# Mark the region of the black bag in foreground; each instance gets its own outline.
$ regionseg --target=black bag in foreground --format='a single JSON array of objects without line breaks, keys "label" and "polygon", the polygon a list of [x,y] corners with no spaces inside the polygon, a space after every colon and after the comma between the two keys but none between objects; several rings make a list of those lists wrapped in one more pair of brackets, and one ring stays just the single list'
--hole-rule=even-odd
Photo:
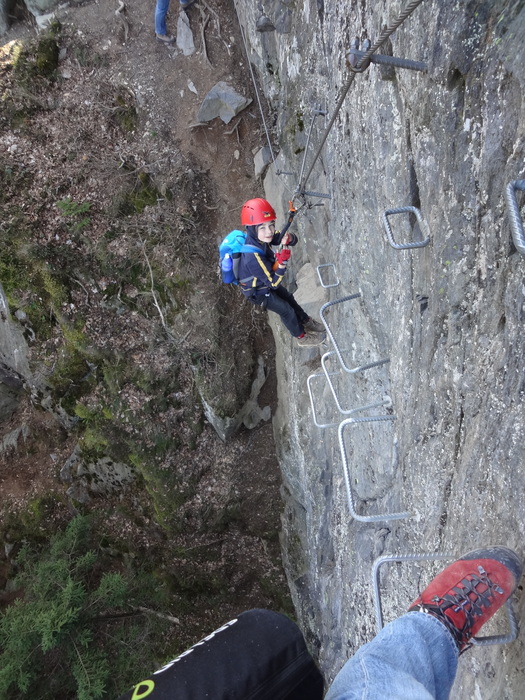
[{"label": "black bag in foreground", "polygon": [[307,649],[302,635],[296,624],[283,615],[263,609],[256,609],[243,613],[206,637],[164,667],[123,695],[119,700],[321,700],[323,696],[323,679]]}]

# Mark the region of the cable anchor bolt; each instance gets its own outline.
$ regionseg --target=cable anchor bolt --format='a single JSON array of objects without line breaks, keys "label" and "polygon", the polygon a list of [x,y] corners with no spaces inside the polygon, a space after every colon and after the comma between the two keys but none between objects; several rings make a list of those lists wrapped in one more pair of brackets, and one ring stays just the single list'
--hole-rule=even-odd
[{"label": "cable anchor bolt", "polygon": [[370,40],[363,40],[363,51],[359,50],[359,40],[356,36],[351,42],[349,51],[346,53],[347,61],[350,69],[354,72],[360,73],[365,71],[369,67],[370,63],[389,66],[423,72],[427,72],[428,66],[426,63],[387,55],[373,54],[362,61],[370,47]]}]

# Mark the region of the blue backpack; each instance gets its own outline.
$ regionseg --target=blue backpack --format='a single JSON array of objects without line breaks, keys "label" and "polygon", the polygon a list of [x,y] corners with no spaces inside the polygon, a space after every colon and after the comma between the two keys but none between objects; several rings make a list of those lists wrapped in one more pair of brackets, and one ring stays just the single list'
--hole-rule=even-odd
[{"label": "blue backpack", "polygon": [[219,246],[220,265],[222,281],[228,284],[232,283],[236,285],[239,283],[238,278],[238,269],[241,253],[253,253],[262,252],[259,248],[245,243],[246,237],[246,233],[239,230],[233,230],[225,237]]}]

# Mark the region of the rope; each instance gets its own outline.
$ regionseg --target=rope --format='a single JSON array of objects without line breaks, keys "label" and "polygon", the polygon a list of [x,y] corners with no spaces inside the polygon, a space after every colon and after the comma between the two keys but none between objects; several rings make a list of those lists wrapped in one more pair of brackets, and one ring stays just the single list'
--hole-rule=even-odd
[{"label": "rope", "polygon": [[406,19],[418,6],[424,0],[412,0],[393,24],[383,31],[378,39],[368,50],[358,62],[343,88],[343,90],[335,108],[334,113],[324,133],[319,146],[309,170],[303,180],[300,180],[297,190],[299,194],[303,192],[307,182],[319,157],[324,145],[336,119],[348,92],[354,80],[356,73],[361,72],[362,66],[385,42],[391,35]]}]

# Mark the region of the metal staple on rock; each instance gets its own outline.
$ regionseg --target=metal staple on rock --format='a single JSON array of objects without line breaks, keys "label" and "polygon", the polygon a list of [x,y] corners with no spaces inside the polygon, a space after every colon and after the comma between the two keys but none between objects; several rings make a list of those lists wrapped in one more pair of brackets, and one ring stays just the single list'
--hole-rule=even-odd
[{"label": "metal staple on rock", "polygon": [[[377,634],[384,628],[384,622],[381,603],[379,570],[383,564],[393,562],[401,562],[439,560],[446,559],[453,560],[456,558],[454,555],[445,553],[427,554],[388,555],[378,558],[373,565],[372,573],[374,596],[374,601],[376,616]],[[472,637],[471,641],[473,645],[482,646],[494,645],[508,643],[513,641],[517,638],[518,632],[518,625],[516,616],[509,598],[506,603],[508,622],[510,630],[508,634],[504,635],[495,635],[483,637]]]},{"label": "metal staple on rock", "polygon": [[396,250],[400,250],[413,249],[425,247],[430,243],[430,238],[428,235],[424,240],[401,244],[395,242],[390,224],[388,218],[388,216],[401,213],[410,213],[415,215],[421,229],[428,229],[428,226],[421,215],[420,211],[417,207],[411,206],[405,206],[386,210],[383,214],[383,223],[389,244]]},{"label": "metal staple on rock", "polygon": [[390,362],[390,358],[386,358],[359,366],[357,367],[351,368],[347,366],[343,358],[342,353],[331,329],[325,317],[325,311],[332,306],[356,299],[361,297],[361,293],[359,292],[325,303],[320,310],[320,317],[326,329],[328,336],[334,347],[337,356],[344,371],[351,374],[385,364]]},{"label": "metal staple on rock", "polygon": [[[323,288],[329,288],[338,286],[340,283],[339,279],[337,276],[335,265],[332,263],[327,263],[325,264],[321,264],[317,266],[317,272],[320,283]],[[326,283],[323,279],[321,270],[325,268],[329,268],[333,269],[334,276],[336,281],[332,283]]]},{"label": "metal staple on rock", "polygon": [[[327,360],[337,354],[335,351],[328,351],[322,356],[321,361],[322,368],[331,391],[337,408],[340,413],[344,415],[351,415],[356,412],[384,406],[391,407],[392,403],[390,398],[384,398],[378,401],[350,409],[344,409],[341,405],[333,382],[331,377],[339,373],[329,371],[327,367]],[[380,366],[383,362],[377,363],[372,363],[372,367],[366,366],[355,368],[352,374],[365,371],[367,369]]]},{"label": "metal staple on rock", "polygon": [[506,197],[508,208],[508,213],[514,245],[520,254],[525,255],[525,235],[515,191],[518,190],[525,190],[525,180],[516,180],[509,183],[506,188]]},{"label": "metal staple on rock", "polygon": [[348,92],[354,80],[355,75],[367,60],[371,56],[380,48],[391,35],[408,17],[418,6],[424,0],[412,0],[401,13],[395,22],[382,32],[377,41],[368,49],[364,55],[358,62],[343,89],[328,125],[326,128],[317,151],[314,156],[312,163],[306,175],[303,180],[299,182],[298,188],[299,194],[303,191],[323,148]]},{"label": "metal staple on rock", "polygon": [[343,463],[343,470],[347,495],[347,499],[350,512],[354,519],[363,522],[379,522],[387,520],[396,520],[410,518],[411,514],[407,512],[376,514],[378,515],[363,516],[356,513],[351,489],[350,478],[350,471],[347,458],[343,435],[344,428],[348,425],[355,425],[368,422],[382,422],[395,420],[395,416],[391,415],[382,415],[380,416],[371,416],[363,418],[352,418],[346,419],[340,423],[338,431],[339,444]]}]

